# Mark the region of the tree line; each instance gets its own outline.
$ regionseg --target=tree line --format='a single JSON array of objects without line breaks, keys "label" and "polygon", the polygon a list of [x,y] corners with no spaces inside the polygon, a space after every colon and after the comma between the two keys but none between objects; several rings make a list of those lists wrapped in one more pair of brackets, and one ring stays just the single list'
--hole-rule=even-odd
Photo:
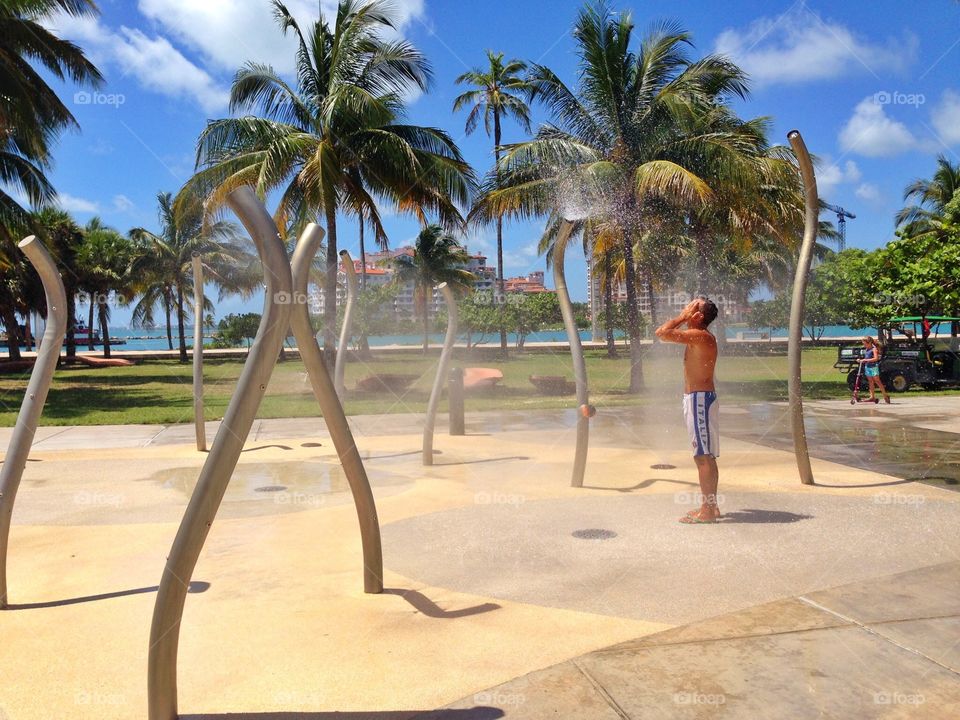
[{"label": "tree line", "polygon": [[[675,23],[661,23],[639,36],[631,12],[615,10],[604,0],[584,4],[572,28],[579,68],[571,83],[544,65],[488,51],[484,64],[456,78],[465,91],[454,100],[453,112],[466,112],[465,130],[472,133],[481,123],[493,142],[494,166],[478,171],[468,165],[449,131],[408,122],[405,98],[433,87],[432,64],[413,44],[388,31],[397,26],[389,3],[379,0],[339,0],[333,19],[321,17],[303,28],[279,0],[269,2],[281,31],[295,40],[296,75],[288,80],[269,65],[249,61],[237,71],[230,89],[229,117],[210,120],[197,140],[196,174],[173,195],[160,195],[160,232],[137,229],[121,236],[105,228],[77,229],[82,240],[60,250],[39,218],[0,190],[0,302],[4,326],[15,334],[15,313],[37,306],[36,292],[28,292],[29,275],[9,241],[35,229],[53,246],[75,296],[93,285],[80,283],[82,255],[95,256],[96,298],[137,302],[136,321],[152,320],[157,309],[176,320],[182,358],[186,353],[182,321],[190,293],[189,259],[198,251],[221,293],[251,293],[259,286],[259,267],[248,245],[231,225],[208,223],[233,189],[251,184],[262,197],[277,197],[275,219],[284,237],[292,241],[310,221],[326,227],[325,251],[316,271],[325,298],[321,325],[327,361],[334,362],[339,223],[347,215],[360,221],[361,286],[366,286],[366,232],[381,250],[389,245],[382,212],[395,211],[417,217],[429,242],[410,260],[398,260],[397,276],[414,282],[424,329],[429,330],[428,284],[462,271],[462,237],[469,226],[495,225],[497,237],[497,291],[503,295],[503,225],[511,219],[541,218],[546,222],[539,249],[549,265],[565,222],[573,224],[572,241],[581,243],[601,280],[606,326],[624,325],[631,345],[630,392],[643,387],[640,341],[645,323],[656,323],[654,296],[667,287],[683,286],[690,292],[746,299],[757,287],[784,288],[789,282],[803,222],[803,204],[796,162],[789,148],[771,141],[769,117],[740,117],[732,103],[749,98],[749,79],[741,68],[724,56],[696,54],[691,35]],[[0,40],[4,86],[20,88],[0,117],[11,138],[2,152],[5,181],[20,188],[35,208],[51,204],[56,194],[45,178],[55,137],[76,122],[30,63],[39,63],[56,76],[93,88],[103,79],[81,50],[44,28],[41,21],[55,11],[84,16],[98,11],[90,0],[23,0],[0,9],[5,32]],[[503,141],[507,121],[527,135],[519,143]],[[501,347],[506,352],[506,304],[498,304]],[[625,287],[623,318],[611,299],[615,287]],[[547,117],[535,130],[531,120],[534,106]],[[825,242],[834,236],[826,222],[819,233]],[[925,220],[917,215],[899,219],[904,225]],[[641,300],[647,300],[650,317],[640,315]],[[443,252],[432,260],[423,253],[434,248]]]}]

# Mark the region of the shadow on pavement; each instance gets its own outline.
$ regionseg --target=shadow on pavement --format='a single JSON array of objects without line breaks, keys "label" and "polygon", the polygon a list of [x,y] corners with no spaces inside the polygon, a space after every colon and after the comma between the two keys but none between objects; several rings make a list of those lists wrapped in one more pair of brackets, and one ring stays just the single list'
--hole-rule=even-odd
[{"label": "shadow on pavement", "polygon": [[486,603],[454,611],[446,611],[442,609],[426,596],[417,591],[394,588],[384,588],[383,593],[400,596],[420,612],[429,617],[441,619],[454,619],[488,612],[502,608],[498,603]]},{"label": "shadow on pavement", "polygon": [[530,460],[530,458],[526,456],[510,456],[508,457],[492,458],[454,462],[440,463],[434,463],[434,466],[449,466],[475,464],[510,461],[515,460],[523,461]]},{"label": "shadow on pavement", "polygon": [[725,524],[744,523],[776,523],[785,524],[797,522],[802,520],[811,519],[812,515],[799,514],[786,511],[780,511],[753,509],[744,509],[726,513],[721,517],[720,522]]},{"label": "shadow on pavement", "polygon": [[921,481],[921,479],[915,479],[905,479],[892,481],[872,483],[862,484],[827,484],[814,481],[814,486],[829,488],[865,488],[891,486],[911,483]]},{"label": "shadow on pavement", "polygon": [[[158,591],[158,586],[146,587],[67,599],[33,603],[9,604],[6,610],[22,610],[58,607],[117,598],[154,592]],[[188,589],[188,593],[201,593],[209,589],[210,583],[199,581],[192,581]]]},{"label": "shadow on pavement", "polygon": [[321,712],[278,712],[234,713],[191,715],[180,715],[181,720],[276,720],[414,720],[487,720],[496,720],[505,716],[504,712],[496,707],[478,707],[463,709],[447,709],[430,712],[419,711]]},{"label": "shadow on pavement", "polygon": [[257,451],[271,448],[275,448],[288,451],[293,449],[290,447],[285,445],[275,444],[269,444],[267,445],[243,449],[244,450],[240,451],[244,453]]},{"label": "shadow on pavement", "polygon": [[625,493],[631,492],[635,490],[646,488],[658,482],[666,482],[691,486],[699,486],[696,482],[662,478],[652,478],[644,480],[633,486],[620,488],[614,487],[592,486],[583,485],[583,489],[605,490],[610,491]]}]

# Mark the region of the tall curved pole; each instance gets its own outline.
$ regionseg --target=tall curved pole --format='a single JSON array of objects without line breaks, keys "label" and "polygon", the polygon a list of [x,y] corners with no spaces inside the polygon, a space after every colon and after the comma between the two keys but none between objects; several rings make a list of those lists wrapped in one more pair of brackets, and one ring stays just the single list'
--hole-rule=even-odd
[{"label": "tall curved pole", "polygon": [[436,414],[443,387],[446,381],[450,359],[457,331],[458,321],[458,312],[455,295],[447,283],[441,283],[438,287],[443,294],[448,314],[448,321],[445,339],[436,375],[427,408],[426,422],[423,435],[422,464],[426,466],[433,465],[433,444]]},{"label": "tall curved pole", "polygon": [[6,607],[8,599],[6,569],[9,536],[15,499],[38,424],[59,358],[67,326],[66,297],[62,280],[54,262],[42,242],[34,236],[29,236],[18,244],[39,275],[43,285],[47,308],[46,326],[14,430],[0,472],[0,608]]},{"label": "tall curved pole", "polygon": [[806,291],[819,220],[819,201],[815,173],[809,153],[799,131],[793,130],[787,136],[797,159],[804,187],[805,203],[805,228],[794,281],[790,317],[788,350],[789,376],[788,389],[794,447],[801,483],[810,485],[814,484],[804,423],[801,387],[802,328]]},{"label": "tall curved pole", "polygon": [[568,220],[564,219],[554,245],[552,257],[555,285],[572,357],[578,407],[577,418],[577,430],[575,456],[571,483],[571,487],[583,487],[589,441],[589,421],[593,411],[589,403],[588,384],[582,345],[576,324],[565,277],[565,250],[574,226]]},{"label": "tall curved pole", "polygon": [[347,250],[341,250],[339,254],[344,265],[347,281],[346,305],[335,364],[334,384],[338,398],[342,401],[345,393],[344,376],[347,352],[346,351],[350,336],[353,312],[358,290],[358,283],[353,260]]},{"label": "tall curved pole", "polygon": [[281,348],[289,324],[292,305],[292,277],[284,246],[274,223],[251,187],[241,187],[228,195],[227,202],[241,220],[255,242],[263,267],[266,290],[262,319],[239,380],[187,507],[168,557],[156,598],[151,628],[148,661],[148,720],[173,720],[177,719],[177,656],[180,627],[187,591],[198,559],[250,430]]},{"label": "tall curved pole", "polygon": [[197,451],[204,452],[207,448],[206,443],[204,417],[203,376],[203,276],[201,258],[199,253],[194,253],[192,257],[192,263],[194,283],[194,332],[193,355],[193,384],[195,431]]},{"label": "tall curved pole", "polygon": [[[364,466],[342,407],[328,372],[311,323],[307,303],[296,302],[291,317],[291,326],[314,392],[351,490],[359,519],[364,565],[364,590],[368,593],[380,593],[383,589],[383,565],[380,530],[375,501]],[[309,224],[299,239],[292,260],[295,295],[298,299],[306,297],[311,267],[325,232],[315,224]]]}]

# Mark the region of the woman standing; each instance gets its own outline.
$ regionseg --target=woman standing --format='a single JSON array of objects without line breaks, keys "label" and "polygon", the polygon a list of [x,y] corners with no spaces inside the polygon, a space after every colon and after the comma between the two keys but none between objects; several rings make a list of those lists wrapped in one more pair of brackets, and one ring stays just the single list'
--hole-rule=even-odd
[{"label": "woman standing", "polygon": [[882,352],[880,347],[871,335],[863,338],[864,351],[863,357],[860,361],[863,366],[863,370],[864,374],[867,378],[869,386],[869,400],[879,404],[879,400],[875,396],[875,388],[878,386],[883,396],[885,403],[889,404],[891,402],[885,387],[880,378],[880,361]]}]

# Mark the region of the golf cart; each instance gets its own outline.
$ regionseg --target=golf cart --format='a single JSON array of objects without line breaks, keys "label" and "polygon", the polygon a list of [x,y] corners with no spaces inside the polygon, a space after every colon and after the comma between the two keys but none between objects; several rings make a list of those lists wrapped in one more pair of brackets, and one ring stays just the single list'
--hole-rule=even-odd
[{"label": "golf cart", "polygon": [[[887,389],[896,392],[904,392],[914,385],[919,385],[926,389],[960,386],[960,352],[955,324],[960,323],[960,318],[940,316],[921,317],[897,317],[879,328],[878,342],[883,348],[880,364],[880,376]],[[854,346],[840,346],[834,367],[847,373],[847,385],[852,391],[857,380],[860,360],[864,350],[861,343]],[[860,389],[867,389],[866,377],[860,373]],[[943,326],[945,335],[939,334]]]}]

